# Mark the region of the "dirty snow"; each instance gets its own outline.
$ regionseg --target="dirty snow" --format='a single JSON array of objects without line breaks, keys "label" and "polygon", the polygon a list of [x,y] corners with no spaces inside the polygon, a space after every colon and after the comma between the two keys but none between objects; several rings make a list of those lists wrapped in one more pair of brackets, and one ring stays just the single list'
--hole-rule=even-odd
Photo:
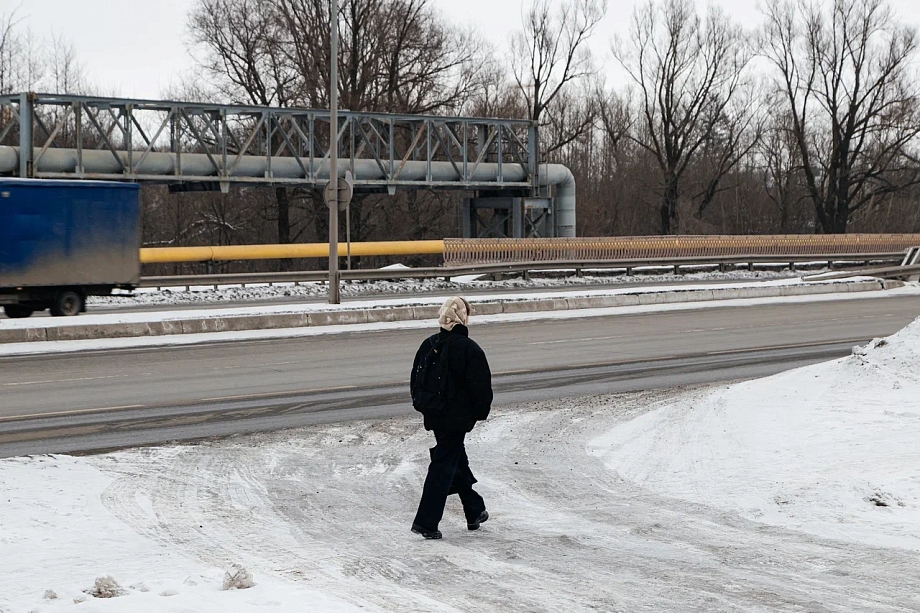
[{"label": "dirty snow", "polygon": [[[752,271],[739,270],[726,272],[687,272],[681,275],[648,273],[635,276],[604,274],[600,271],[590,272],[581,277],[569,276],[554,277],[534,276],[528,280],[512,279],[493,281],[482,275],[453,276],[449,282],[443,279],[416,279],[365,281],[343,281],[340,290],[343,297],[366,297],[396,295],[423,295],[427,293],[460,292],[471,290],[494,290],[586,287],[632,283],[641,283],[747,281],[784,279],[798,277],[793,271],[758,270]],[[130,292],[116,291],[116,295],[87,298],[88,307],[135,307],[148,305],[215,304],[235,302],[294,299],[327,296],[327,284],[319,282],[286,283],[204,286],[149,288],[140,288]]]},{"label": "dirty snow", "polygon": [[[467,438],[467,448],[492,518],[479,531],[469,532],[456,499],[451,499],[441,526],[443,541],[426,541],[408,531],[424,478],[430,439],[415,417],[335,424],[188,445],[144,448],[81,458],[51,456],[0,460],[0,550],[0,611],[66,612],[80,599],[79,611],[197,612],[308,611],[490,612],[495,611],[867,611],[920,611],[920,482],[916,468],[920,463],[920,319],[896,335],[855,351],[852,357],[749,382],[498,407]],[[103,599],[91,595],[99,580],[111,588],[110,576],[120,595]],[[222,590],[228,577],[245,579],[250,588]]]},{"label": "dirty snow", "polygon": [[899,547],[920,553],[920,318],[895,335],[855,349],[849,357],[688,396],[617,427],[590,442],[589,449],[622,477],[660,494],[708,505],[755,521],[877,547]]}]

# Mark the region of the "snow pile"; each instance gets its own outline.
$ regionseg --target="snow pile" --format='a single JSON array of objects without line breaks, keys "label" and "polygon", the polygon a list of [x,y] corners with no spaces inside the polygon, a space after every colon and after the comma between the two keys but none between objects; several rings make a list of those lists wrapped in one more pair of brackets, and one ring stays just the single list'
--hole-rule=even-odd
[{"label": "snow pile", "polygon": [[222,588],[223,590],[242,589],[249,589],[256,585],[250,572],[241,565],[234,563],[229,570],[225,572]]},{"label": "snow pile", "polygon": [[767,378],[731,385],[717,391],[693,395],[636,418],[591,441],[587,448],[622,476],[658,493],[735,512],[750,519],[826,537],[920,551],[920,318],[896,334],[856,349],[846,358],[786,372]]},{"label": "snow pile", "polygon": [[113,598],[125,595],[126,591],[122,588],[115,578],[109,575],[96,578],[94,587],[89,590],[85,592],[95,598]]}]

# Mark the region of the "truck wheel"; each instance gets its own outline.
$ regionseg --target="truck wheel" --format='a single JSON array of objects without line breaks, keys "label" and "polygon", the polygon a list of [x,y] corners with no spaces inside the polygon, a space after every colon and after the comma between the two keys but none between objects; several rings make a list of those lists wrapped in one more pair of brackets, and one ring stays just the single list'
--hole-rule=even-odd
[{"label": "truck wheel", "polygon": [[3,309],[7,317],[12,318],[27,318],[33,313],[33,309],[22,305],[4,305]]},{"label": "truck wheel", "polygon": [[84,299],[82,295],[75,291],[68,290],[57,293],[50,308],[51,316],[74,316],[82,312],[84,305]]}]

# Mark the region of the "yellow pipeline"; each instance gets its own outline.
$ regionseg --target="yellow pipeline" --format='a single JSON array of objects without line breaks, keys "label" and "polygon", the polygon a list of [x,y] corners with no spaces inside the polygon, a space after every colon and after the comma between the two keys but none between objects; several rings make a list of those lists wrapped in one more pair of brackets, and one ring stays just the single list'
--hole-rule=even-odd
[{"label": "yellow pipeline", "polygon": [[[289,244],[184,247],[144,248],[140,250],[140,263],[166,263],[229,260],[284,259],[329,257],[329,243],[300,243]],[[424,241],[401,241],[359,242],[351,244],[351,256],[360,256],[444,254],[444,240],[426,240]],[[346,243],[339,243],[339,254],[344,257],[347,253]]]}]

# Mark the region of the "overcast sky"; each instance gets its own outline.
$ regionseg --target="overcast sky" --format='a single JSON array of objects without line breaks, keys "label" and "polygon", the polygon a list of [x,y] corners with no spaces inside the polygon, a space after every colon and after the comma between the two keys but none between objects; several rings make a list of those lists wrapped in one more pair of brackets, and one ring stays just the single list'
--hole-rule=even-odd
[{"label": "overcast sky", "polygon": [[[195,62],[188,49],[187,12],[195,0],[0,0],[0,13],[9,13],[17,7],[24,26],[40,37],[56,34],[72,41],[89,80],[99,91],[127,97],[158,98],[184,74],[193,74]],[[431,0],[450,22],[473,24],[500,48],[506,45],[511,33],[521,26],[521,0]],[[634,6],[633,0],[609,0],[608,14],[595,36],[592,47],[599,62],[609,62],[609,39],[622,30]],[[753,27],[758,21],[757,0],[730,0],[721,4],[744,26]],[[889,0],[904,20],[920,23],[917,8],[918,0]]]}]

